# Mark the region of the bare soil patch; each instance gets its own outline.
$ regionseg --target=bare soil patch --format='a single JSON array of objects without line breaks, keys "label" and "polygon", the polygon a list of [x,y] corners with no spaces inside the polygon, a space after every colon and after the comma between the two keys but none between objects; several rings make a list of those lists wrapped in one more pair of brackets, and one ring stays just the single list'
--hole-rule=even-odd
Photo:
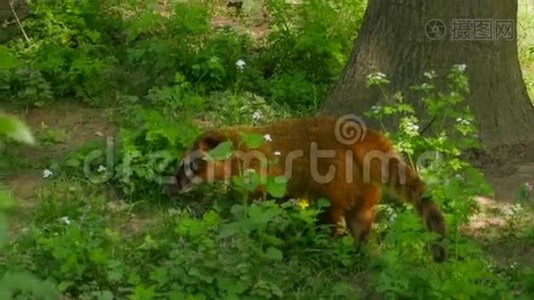
[{"label": "bare soil patch", "polygon": [[[60,158],[88,141],[114,135],[116,131],[115,126],[110,122],[106,111],[102,109],[90,108],[75,104],[63,103],[57,107],[32,108],[25,111],[10,111],[17,115],[28,124],[39,140],[44,136],[52,137],[53,141],[45,144],[41,141],[37,146],[31,147],[24,146],[18,147],[15,155],[20,156],[29,162],[37,162]],[[41,185],[45,179],[43,175],[43,169],[31,168],[8,171],[5,181],[16,198],[15,218],[12,218],[11,230],[17,230],[27,220],[23,217],[29,214],[35,205],[35,199]]]},{"label": "bare soil patch", "polygon": [[111,136],[115,134],[115,128],[109,120],[108,113],[102,109],[91,108],[73,104],[62,103],[59,107],[32,108],[26,111],[17,113],[32,129],[39,138],[45,135],[55,135],[52,142],[45,145],[40,145],[36,147],[25,147],[22,154],[33,159],[44,159],[48,158],[59,157],[95,138],[103,138],[106,136]]}]

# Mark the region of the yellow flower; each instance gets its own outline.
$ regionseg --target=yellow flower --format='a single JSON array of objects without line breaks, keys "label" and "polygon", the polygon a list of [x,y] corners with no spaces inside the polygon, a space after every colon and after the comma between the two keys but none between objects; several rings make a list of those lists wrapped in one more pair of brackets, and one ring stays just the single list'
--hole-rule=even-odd
[{"label": "yellow flower", "polygon": [[304,198],[300,198],[302,199],[299,199],[297,205],[298,203],[298,206],[302,209],[306,209],[309,205],[310,204],[308,199]]}]

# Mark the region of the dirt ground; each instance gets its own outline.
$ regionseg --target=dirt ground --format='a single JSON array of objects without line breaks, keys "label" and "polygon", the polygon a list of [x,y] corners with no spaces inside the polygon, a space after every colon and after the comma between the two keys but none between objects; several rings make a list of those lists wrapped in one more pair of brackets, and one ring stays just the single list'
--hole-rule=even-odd
[{"label": "dirt ground", "polygon": [[[36,146],[21,147],[15,154],[28,163],[30,167],[14,170],[8,170],[6,181],[17,200],[15,210],[24,214],[34,207],[39,189],[46,179],[42,176],[44,169],[32,167],[33,163],[37,164],[60,158],[88,141],[98,139],[104,139],[115,134],[115,127],[109,121],[108,115],[105,111],[86,107],[79,105],[62,103],[61,107],[35,108],[23,111],[12,110],[8,112],[15,114],[28,124],[39,142]],[[17,228],[22,226],[18,221],[12,226]]]}]

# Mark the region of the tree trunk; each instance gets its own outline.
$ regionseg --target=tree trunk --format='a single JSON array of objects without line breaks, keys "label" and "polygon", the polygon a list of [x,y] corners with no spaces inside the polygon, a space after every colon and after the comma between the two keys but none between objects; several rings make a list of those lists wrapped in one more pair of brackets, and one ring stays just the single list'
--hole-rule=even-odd
[{"label": "tree trunk", "polygon": [[[517,0],[483,0],[475,1],[449,0],[369,0],[361,30],[346,66],[338,82],[320,110],[320,114],[363,113],[378,102],[380,95],[376,89],[366,88],[366,77],[369,73],[380,72],[385,73],[390,81],[389,90],[407,92],[407,87],[422,81],[424,72],[434,70],[438,76],[443,76],[455,64],[465,64],[471,93],[467,96],[467,101],[478,122],[481,141],[490,150],[498,146],[521,143],[525,144],[534,139],[534,110],[526,90],[518,60],[516,36]],[[444,36],[432,34],[429,21],[435,19],[436,25],[443,25],[446,30]],[[493,36],[484,40],[486,33],[481,26],[485,22],[480,20],[490,21]],[[471,33],[464,33],[467,40],[456,40],[465,26],[472,29]],[[510,27],[507,21],[511,23],[511,36],[507,35],[505,29]],[[453,31],[453,26],[458,26],[459,31]],[[458,25],[454,25],[455,18]]]}]

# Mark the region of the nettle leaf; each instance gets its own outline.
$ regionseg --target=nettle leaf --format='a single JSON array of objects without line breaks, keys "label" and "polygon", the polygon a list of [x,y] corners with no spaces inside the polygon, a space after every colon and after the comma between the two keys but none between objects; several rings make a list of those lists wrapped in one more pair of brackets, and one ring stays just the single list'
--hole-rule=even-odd
[{"label": "nettle leaf", "polygon": [[230,141],[226,141],[221,143],[211,150],[208,153],[211,158],[217,160],[221,160],[229,158],[232,152],[232,148],[233,148],[232,144]]},{"label": "nettle leaf", "polygon": [[35,140],[28,126],[17,118],[9,115],[0,113],[0,136],[5,135],[17,141],[28,144],[35,144]]},{"label": "nettle leaf", "polygon": [[326,208],[331,206],[331,204],[329,200],[325,198],[319,198],[317,202],[317,206],[320,208]]},{"label": "nettle leaf", "polygon": [[279,249],[272,247],[268,247],[264,254],[266,256],[264,257],[277,261],[281,261],[283,258],[283,253]]},{"label": "nettle leaf", "polygon": [[261,184],[261,180],[260,175],[254,172],[247,172],[242,176],[236,176],[232,177],[232,182],[237,188],[252,192],[253,191]]},{"label": "nettle leaf", "polygon": [[248,148],[254,149],[258,148],[262,145],[263,141],[263,136],[258,134],[252,133],[250,134],[241,134],[241,137],[243,141]]},{"label": "nettle leaf", "polygon": [[217,277],[217,285],[220,290],[226,290],[227,294],[226,300],[227,299],[239,299],[238,295],[239,295],[246,291],[248,289],[247,288],[242,282],[236,281],[233,278],[225,276],[221,276]]},{"label": "nettle leaf", "polygon": [[20,62],[10,49],[5,46],[1,45],[0,46],[0,69],[12,69],[16,68],[21,64]]},{"label": "nettle leaf", "polygon": [[276,198],[281,198],[286,194],[287,178],[284,176],[276,176],[278,177],[270,178],[267,183],[266,190],[270,195]]},{"label": "nettle leaf", "polygon": [[219,232],[218,238],[223,239],[227,238],[241,232],[241,229],[240,224],[242,223],[230,223],[222,226],[220,231]]}]

